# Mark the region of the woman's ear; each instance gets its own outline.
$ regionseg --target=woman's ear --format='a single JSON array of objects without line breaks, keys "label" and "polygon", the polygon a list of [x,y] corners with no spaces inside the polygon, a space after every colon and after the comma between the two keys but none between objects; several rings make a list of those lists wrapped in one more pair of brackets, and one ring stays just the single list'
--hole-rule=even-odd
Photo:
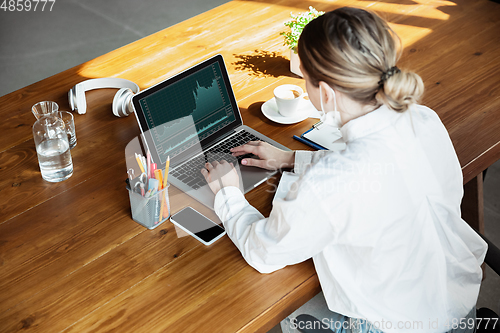
[{"label": "woman's ear", "polygon": [[319,85],[321,88],[322,100],[323,100],[325,104],[331,104],[333,105],[335,97],[335,93],[332,87],[327,84],[326,82],[320,80]]}]

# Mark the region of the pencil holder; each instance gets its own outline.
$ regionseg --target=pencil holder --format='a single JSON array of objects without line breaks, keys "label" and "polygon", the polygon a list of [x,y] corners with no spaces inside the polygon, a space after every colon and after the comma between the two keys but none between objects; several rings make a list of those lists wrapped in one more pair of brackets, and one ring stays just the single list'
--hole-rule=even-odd
[{"label": "pencil holder", "polygon": [[133,220],[149,229],[154,229],[170,217],[170,208],[168,192],[169,184],[165,188],[157,192],[151,196],[143,196],[135,191],[130,189],[128,189]]}]

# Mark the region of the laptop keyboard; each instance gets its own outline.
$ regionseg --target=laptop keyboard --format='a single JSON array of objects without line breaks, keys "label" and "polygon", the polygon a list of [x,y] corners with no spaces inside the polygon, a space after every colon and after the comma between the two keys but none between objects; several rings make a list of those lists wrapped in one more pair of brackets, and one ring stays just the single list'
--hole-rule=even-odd
[{"label": "laptop keyboard", "polygon": [[229,163],[238,164],[244,158],[252,156],[252,154],[248,154],[236,157],[231,155],[230,149],[247,143],[250,141],[263,141],[254,135],[243,130],[214,146],[210,149],[188,161],[179,167],[172,171],[172,175],[194,189],[197,189],[206,184],[206,181],[200,170],[205,167],[205,163],[209,162],[225,160]]}]

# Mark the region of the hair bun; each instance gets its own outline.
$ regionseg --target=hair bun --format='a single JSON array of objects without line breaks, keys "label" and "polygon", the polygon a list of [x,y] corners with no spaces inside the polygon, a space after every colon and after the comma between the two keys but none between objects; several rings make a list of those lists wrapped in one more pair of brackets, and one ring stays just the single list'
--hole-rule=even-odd
[{"label": "hair bun", "polygon": [[412,72],[400,71],[397,67],[393,67],[387,72],[383,74],[379,83],[381,86],[376,96],[377,102],[383,104],[396,111],[403,112],[407,110],[411,104],[414,104],[419,102],[424,90],[424,85],[422,79],[418,74]]}]

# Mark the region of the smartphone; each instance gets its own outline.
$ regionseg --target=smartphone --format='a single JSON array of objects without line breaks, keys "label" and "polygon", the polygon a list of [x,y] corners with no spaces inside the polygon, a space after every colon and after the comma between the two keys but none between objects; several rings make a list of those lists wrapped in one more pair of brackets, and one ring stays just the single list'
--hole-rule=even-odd
[{"label": "smartphone", "polygon": [[171,215],[170,221],[185,231],[204,244],[209,245],[213,243],[227,233],[224,228],[206,217],[191,207],[186,207],[172,216]]}]

